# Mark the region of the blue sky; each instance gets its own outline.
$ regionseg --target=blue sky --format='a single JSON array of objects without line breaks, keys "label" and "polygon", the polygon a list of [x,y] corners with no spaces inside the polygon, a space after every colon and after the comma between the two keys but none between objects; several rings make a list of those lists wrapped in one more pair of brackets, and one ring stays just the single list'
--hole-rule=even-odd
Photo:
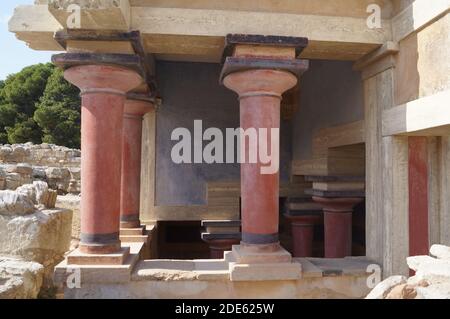
[{"label": "blue sky", "polygon": [[4,80],[8,74],[18,72],[24,67],[33,64],[44,62],[49,62],[51,56],[54,52],[35,51],[27,47],[25,43],[16,39],[14,34],[8,32],[8,20],[12,15],[15,7],[19,5],[30,5],[35,2],[32,0],[1,0],[0,7],[0,80]]}]

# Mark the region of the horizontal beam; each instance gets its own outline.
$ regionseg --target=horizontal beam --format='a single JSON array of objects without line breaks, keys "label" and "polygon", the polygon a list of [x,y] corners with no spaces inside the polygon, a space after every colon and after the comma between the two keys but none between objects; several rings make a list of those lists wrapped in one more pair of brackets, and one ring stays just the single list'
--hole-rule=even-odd
[{"label": "horizontal beam", "polygon": [[49,11],[47,5],[22,5],[15,8],[14,13],[8,24],[9,31],[14,33],[18,39],[25,42],[31,49],[38,50],[59,51],[63,51],[63,49],[59,43],[53,38],[55,32],[62,29],[62,27]]},{"label": "horizontal beam", "polygon": [[[295,14],[286,13],[251,11],[174,8],[139,7],[131,6],[130,11],[130,28],[141,32],[147,53],[155,53],[160,59],[189,60],[220,62],[224,48],[225,36],[230,33],[257,34],[280,36],[303,37],[309,38],[310,43],[300,57],[308,59],[356,60],[378,48],[391,38],[390,20],[383,20],[384,29],[368,29],[366,22],[367,17],[354,17],[295,13]],[[28,43],[31,48],[39,50],[61,50],[60,46],[53,38],[53,33],[62,29],[65,24],[64,17],[56,19],[48,9],[47,4],[18,7],[10,23],[10,31],[16,33],[18,38]],[[105,17],[109,26],[123,27],[123,18],[114,18],[105,10]],[[88,25],[90,29],[105,29],[99,22]],[[102,22],[101,15],[103,10],[98,10],[96,19]]]},{"label": "horizontal beam", "polygon": [[72,13],[70,5],[77,5],[81,8],[80,24],[77,28],[85,29],[112,30],[129,30],[131,17],[130,12],[130,5],[129,0],[103,0],[100,4],[96,1],[74,0],[48,0],[48,9],[58,22],[65,28],[71,27],[67,25]]},{"label": "horizontal beam", "polygon": [[382,136],[401,135],[437,136],[443,136],[450,135],[450,109],[448,103],[450,99],[450,89],[437,94],[419,99],[384,111],[382,115]]},{"label": "horizontal beam", "polygon": [[398,42],[415,32],[418,31],[441,16],[449,12],[450,12],[450,0],[415,0],[412,4],[396,16],[392,18],[392,25],[393,41]]},{"label": "horizontal beam", "polygon": [[[140,8],[132,7],[132,29],[140,30],[144,37],[167,36],[173,45],[169,48],[166,43],[166,52],[157,52],[158,48],[153,46],[151,40],[146,41],[148,51],[161,54],[177,54],[180,49],[177,39],[169,36],[183,36],[192,37],[190,44],[186,44],[181,48],[184,52],[189,51],[187,46],[192,46],[193,50],[205,44],[219,60],[224,47],[224,41],[213,47],[215,41],[210,39],[220,38],[224,39],[228,33],[261,34],[280,36],[305,37],[312,42],[303,52],[302,57],[313,58],[315,54],[320,54],[320,58],[331,58],[336,57],[336,53],[345,54],[345,44],[351,49],[347,58],[352,59],[363,56],[385,43],[391,36],[390,28],[372,30],[367,27],[366,18],[338,17],[313,15],[239,11],[187,9],[171,8]],[[389,21],[383,21],[384,25],[390,25]]]}]

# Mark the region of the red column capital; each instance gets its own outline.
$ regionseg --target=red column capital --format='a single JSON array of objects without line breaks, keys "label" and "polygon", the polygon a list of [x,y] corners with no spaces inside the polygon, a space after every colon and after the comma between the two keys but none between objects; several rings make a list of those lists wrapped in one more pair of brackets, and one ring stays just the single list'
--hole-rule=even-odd
[{"label": "red column capital", "polygon": [[229,74],[224,78],[223,83],[226,87],[236,92],[240,98],[262,96],[277,97],[281,99],[282,94],[286,91],[294,87],[297,83],[297,77],[290,72],[267,69],[258,69],[256,70],[251,70],[241,71]]},{"label": "red column capital", "polygon": [[141,84],[143,80],[140,75],[133,71],[122,67],[105,65],[84,65],[80,66],[75,66],[68,69],[64,72],[65,79],[79,88],[80,88],[82,94],[93,92],[101,92],[113,94],[115,93],[124,95],[129,91]]}]

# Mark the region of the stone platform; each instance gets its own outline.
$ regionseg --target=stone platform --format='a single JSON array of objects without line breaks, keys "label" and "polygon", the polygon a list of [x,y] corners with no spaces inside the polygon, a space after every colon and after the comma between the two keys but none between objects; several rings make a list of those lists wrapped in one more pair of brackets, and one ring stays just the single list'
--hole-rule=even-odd
[{"label": "stone platform", "polygon": [[[292,269],[299,273],[292,278],[292,273],[286,272],[286,278],[282,278],[283,271],[279,271],[278,278],[256,278],[261,272],[254,272],[254,277],[243,281],[233,280],[232,275],[236,263],[229,260],[231,252],[227,252],[224,259],[192,260],[139,260],[138,255],[143,243],[126,243],[130,248],[130,254],[125,264],[108,266],[102,265],[91,265],[87,266],[67,265],[66,260],[56,267],[55,274],[55,281],[60,286],[60,297],[72,299],[100,298],[127,299],[139,298],[152,299],[222,299],[257,298],[279,299],[330,298],[364,298],[370,290],[366,283],[368,276],[372,273],[367,273],[367,267],[372,263],[364,257],[351,257],[339,259],[293,258],[290,264]],[[76,267],[80,269],[80,288],[69,289],[65,283]],[[265,265],[274,270],[273,264]],[[246,268],[244,264],[236,264],[240,267]]]}]

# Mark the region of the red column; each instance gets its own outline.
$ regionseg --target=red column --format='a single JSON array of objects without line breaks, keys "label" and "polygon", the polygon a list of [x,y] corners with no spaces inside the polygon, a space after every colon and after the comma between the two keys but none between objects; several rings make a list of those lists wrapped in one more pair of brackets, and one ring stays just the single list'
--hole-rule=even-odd
[{"label": "red column", "polygon": [[65,71],[65,78],[81,89],[82,103],[81,147],[82,151],[81,166],[81,187],[82,191],[81,208],[81,236],[80,251],[84,253],[110,253],[120,251],[119,226],[121,167],[123,113],[126,92],[138,86],[142,81],[141,77],[135,72],[121,67],[100,65],[86,65],[73,67]]},{"label": "red column", "polygon": [[429,250],[428,217],[428,165],[427,161],[428,153],[426,137],[408,137],[409,148],[408,173],[409,195],[409,252],[410,256],[423,255],[428,255]]},{"label": "red column", "polygon": [[240,241],[237,239],[212,239],[210,240],[206,240],[204,241],[208,243],[210,250],[210,258],[213,259],[223,259],[224,257],[224,252],[229,251],[231,251],[233,245],[237,245]]},{"label": "red column", "polygon": [[[279,171],[272,174],[261,174],[260,168],[267,165],[262,163],[257,155],[257,163],[248,163],[249,146],[245,142],[245,148],[240,150],[246,154],[247,158],[241,165],[242,226],[242,245],[251,245],[267,250],[279,249],[278,235],[279,215]],[[235,72],[225,77],[223,82],[226,87],[238,93],[240,101],[240,125],[245,130],[251,128],[259,129],[264,128],[268,129],[268,144],[270,149],[271,128],[280,128],[280,109],[281,95],[286,91],[296,85],[298,79],[290,72],[266,69]],[[279,150],[279,140],[277,146]]]},{"label": "red column", "polygon": [[293,257],[312,257],[312,253],[314,232],[314,226],[320,223],[322,218],[321,216],[314,215],[292,216],[285,215],[287,219],[291,220],[291,226],[293,242]]},{"label": "red column", "polygon": [[360,198],[327,198],[314,196],[313,200],[324,207],[324,242],[325,258],[341,258],[352,255],[352,218],[353,208],[364,199]]},{"label": "red column", "polygon": [[142,123],[144,114],[154,110],[154,104],[148,101],[133,99],[129,99],[125,101],[125,106],[123,124],[122,161],[121,191],[120,198],[120,224],[121,228],[136,228],[140,226],[139,212],[140,208],[141,153],[142,133]]}]

